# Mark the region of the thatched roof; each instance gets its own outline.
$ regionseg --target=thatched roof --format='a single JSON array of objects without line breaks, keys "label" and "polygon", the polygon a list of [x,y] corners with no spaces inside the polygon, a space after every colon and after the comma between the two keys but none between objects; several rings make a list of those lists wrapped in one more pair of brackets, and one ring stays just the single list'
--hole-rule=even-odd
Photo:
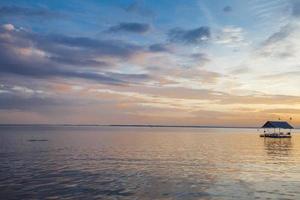
[{"label": "thatched roof", "polygon": [[264,128],[276,128],[289,129],[293,129],[293,128],[288,122],[282,121],[268,121],[261,127]]}]

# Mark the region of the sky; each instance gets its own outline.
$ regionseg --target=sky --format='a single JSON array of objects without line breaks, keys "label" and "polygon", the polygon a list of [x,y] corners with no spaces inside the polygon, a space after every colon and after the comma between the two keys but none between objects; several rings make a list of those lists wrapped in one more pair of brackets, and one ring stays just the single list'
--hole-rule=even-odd
[{"label": "sky", "polygon": [[289,120],[294,125],[300,125],[300,0],[188,0],[99,0],[82,1],[78,0],[28,0],[24,1],[8,0],[1,0],[0,5],[0,123],[75,124],[147,124],[245,126],[260,126],[267,120]]}]

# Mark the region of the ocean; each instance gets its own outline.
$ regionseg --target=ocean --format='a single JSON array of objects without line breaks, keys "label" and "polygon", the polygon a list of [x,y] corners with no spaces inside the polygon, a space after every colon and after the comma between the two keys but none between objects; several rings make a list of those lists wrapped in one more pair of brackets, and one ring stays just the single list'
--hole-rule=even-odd
[{"label": "ocean", "polygon": [[131,199],[210,199],[214,200],[227,199],[300,199],[300,134],[294,133],[292,139],[281,139],[259,138],[260,132],[255,129],[221,128],[146,128],[141,127],[69,126],[0,126],[0,199],[6,200],[13,199]]}]

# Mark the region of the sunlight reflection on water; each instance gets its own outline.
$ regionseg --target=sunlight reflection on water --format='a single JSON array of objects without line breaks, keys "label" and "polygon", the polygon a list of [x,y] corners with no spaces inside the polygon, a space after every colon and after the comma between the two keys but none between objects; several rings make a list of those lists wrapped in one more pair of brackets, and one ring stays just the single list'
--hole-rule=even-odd
[{"label": "sunlight reflection on water", "polygon": [[140,128],[96,127],[0,127],[0,199],[43,199],[48,198],[93,199],[267,199],[300,199],[300,193],[300,158],[300,135],[294,134],[292,139],[280,139],[260,138],[257,130],[243,129],[203,129],[181,128]]}]

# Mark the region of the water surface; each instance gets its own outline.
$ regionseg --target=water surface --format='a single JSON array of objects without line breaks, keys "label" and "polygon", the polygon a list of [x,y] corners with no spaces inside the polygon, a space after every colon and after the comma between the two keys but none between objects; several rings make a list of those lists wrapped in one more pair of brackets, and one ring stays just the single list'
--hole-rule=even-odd
[{"label": "water surface", "polygon": [[119,127],[57,127],[53,126],[35,127],[26,127],[0,127],[0,199],[217,199],[300,199],[300,135],[294,134],[292,139],[280,139],[260,138],[256,129],[215,129],[193,128],[141,128]]}]

